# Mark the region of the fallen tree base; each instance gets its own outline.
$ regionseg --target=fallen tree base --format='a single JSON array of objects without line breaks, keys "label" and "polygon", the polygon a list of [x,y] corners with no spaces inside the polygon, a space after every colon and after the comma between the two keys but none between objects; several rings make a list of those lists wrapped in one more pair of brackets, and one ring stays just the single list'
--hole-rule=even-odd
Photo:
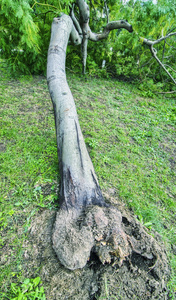
[{"label": "fallen tree base", "polygon": [[56,217],[53,234],[53,239],[54,249],[59,259],[64,266],[72,270],[84,267],[89,260],[92,253],[95,253],[99,259],[103,264],[110,263],[121,265],[126,257],[131,255],[133,248],[133,242],[129,236],[124,231],[122,227],[122,217],[120,212],[114,207],[101,207],[93,205],[95,206],[89,206],[83,210],[79,217],[76,217],[76,210],[59,210]]},{"label": "fallen tree base", "polygon": [[[63,299],[87,300],[100,298],[107,299],[115,298],[120,299],[141,299],[145,300],[150,299],[168,299],[168,292],[166,287],[170,272],[165,249],[157,233],[154,239],[147,231],[122,205],[118,207],[122,214],[122,221],[120,227],[128,238],[122,239],[123,247],[120,248],[119,240],[111,238],[108,243],[104,236],[102,240],[102,229],[108,218],[110,226],[112,226],[111,220],[113,220],[112,214],[112,210],[116,211],[116,208],[109,209],[111,216],[107,214],[107,208],[100,209],[90,208],[86,215],[93,216],[97,221],[93,235],[97,238],[96,243],[93,247],[88,262],[84,268],[71,271],[64,267],[59,261],[52,246],[52,233],[56,215],[54,211],[43,210],[34,217],[29,233],[29,239],[24,242],[24,253],[23,262],[25,276],[29,277],[34,275],[36,270],[40,270],[40,274],[46,294],[47,299]],[[86,218],[82,219],[77,220],[77,226],[81,226],[87,222]],[[112,253],[112,248],[116,240],[118,243],[118,249],[116,253]],[[97,236],[95,233],[98,228]],[[125,247],[126,240],[128,242]],[[97,218],[101,215],[101,218]]]}]

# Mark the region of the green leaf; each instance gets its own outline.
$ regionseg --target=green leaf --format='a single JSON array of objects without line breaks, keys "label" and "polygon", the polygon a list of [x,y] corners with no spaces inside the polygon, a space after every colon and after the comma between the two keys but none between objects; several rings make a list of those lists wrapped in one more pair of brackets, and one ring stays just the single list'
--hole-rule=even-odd
[{"label": "green leaf", "polygon": [[41,277],[35,277],[37,278],[33,279],[33,283],[35,287],[39,284],[41,279],[39,278]]}]

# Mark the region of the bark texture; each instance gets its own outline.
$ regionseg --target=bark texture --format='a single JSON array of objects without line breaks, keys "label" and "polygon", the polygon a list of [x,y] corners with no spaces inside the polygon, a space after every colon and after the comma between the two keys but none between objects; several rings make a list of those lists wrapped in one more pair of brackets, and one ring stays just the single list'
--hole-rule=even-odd
[{"label": "bark texture", "polygon": [[[60,196],[62,200],[62,205],[60,210],[58,211],[53,231],[53,247],[59,259],[63,265],[71,270],[84,267],[89,259],[92,252],[96,253],[102,263],[111,262],[111,256],[114,252],[118,255],[120,264],[126,256],[130,254],[131,248],[127,238],[121,227],[121,214],[116,208],[110,208],[106,212],[107,206],[102,195],[92,163],[86,148],[80,127],[73,97],[66,80],[65,69],[65,63],[66,49],[69,37],[74,32],[73,22],[69,16],[63,15],[53,20],[51,34],[51,38],[48,53],[47,76],[48,85],[54,109],[59,162],[61,177],[61,183]],[[108,247],[104,240],[108,241]],[[122,246],[123,250],[120,250]]]},{"label": "bark texture", "polygon": [[[58,154],[61,177],[61,182],[60,197],[62,201],[61,209],[57,213],[52,236],[53,247],[61,263],[67,268],[72,270],[84,267],[93,253],[102,264],[109,263],[120,267],[127,257],[131,257],[134,253],[143,257],[147,260],[155,260],[153,269],[158,261],[157,247],[143,251],[143,247],[140,247],[140,243],[126,232],[123,225],[123,219],[121,213],[114,207],[108,206],[104,201],[92,163],[86,148],[80,127],[73,97],[66,80],[65,67],[66,50],[69,37],[77,43],[77,37],[76,32],[79,26],[73,23],[71,17],[64,15],[53,20],[51,34],[51,38],[48,52],[47,75],[47,79],[54,110],[56,130]],[[151,240],[152,244],[155,241]]]},{"label": "bark texture", "polygon": [[65,67],[66,48],[70,34],[74,31],[73,23],[70,17],[66,15],[63,15],[59,18],[55,18],[52,25],[51,38],[48,53],[47,76],[48,85],[54,109],[59,162],[61,177],[61,189],[60,196],[62,200],[62,206],[68,209],[73,208],[77,211],[81,211],[83,206],[92,205],[90,204],[104,206],[105,204],[98,182],[91,160],[87,151],[79,123],[74,100],[66,80]]}]

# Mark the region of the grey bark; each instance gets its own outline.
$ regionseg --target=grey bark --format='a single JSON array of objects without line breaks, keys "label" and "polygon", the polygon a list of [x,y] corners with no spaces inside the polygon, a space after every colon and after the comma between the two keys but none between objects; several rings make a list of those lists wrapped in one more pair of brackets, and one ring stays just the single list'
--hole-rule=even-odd
[{"label": "grey bark", "polygon": [[[89,8],[84,0],[77,0],[80,13],[80,24],[75,17],[72,9],[70,17],[66,15],[53,19],[50,43],[48,52],[47,69],[47,79],[49,90],[53,105],[54,111],[59,165],[61,177],[60,198],[62,202],[61,207],[57,214],[53,230],[53,235],[52,239],[54,249],[59,259],[63,265],[71,270],[84,267],[88,260],[92,251],[96,252],[102,262],[111,262],[111,253],[117,246],[119,240],[125,251],[121,251],[120,261],[131,252],[126,236],[121,227],[121,214],[114,208],[106,210],[108,206],[103,197],[91,160],[87,151],[83,136],[80,127],[73,97],[66,80],[65,68],[66,50],[69,38],[76,45],[82,43],[83,65],[83,73],[85,73],[87,53],[87,42],[90,37],[89,18]],[[124,23],[120,20],[119,23],[110,23],[106,28],[103,34],[97,35],[97,39],[105,38],[112,29],[123,27]],[[107,240],[112,239],[112,248],[109,246],[102,249],[102,245],[99,242],[103,236],[107,236]],[[113,217],[110,216],[113,211]]]},{"label": "grey bark", "polygon": [[61,177],[61,185],[60,196],[62,200],[62,206],[68,209],[75,208],[78,212],[88,205],[95,204],[102,206],[106,205],[105,204],[98,182],[91,160],[87,151],[79,123],[74,100],[66,80],[65,67],[66,50],[69,37],[73,30],[73,23],[70,17],[66,15],[63,15],[59,18],[54,18],[52,25],[51,38],[48,52],[47,77],[48,85],[54,108],[56,131],[59,162]]},{"label": "grey bark", "polygon": [[119,20],[117,21],[113,21],[107,24],[104,29],[102,33],[94,33],[89,29],[89,38],[90,40],[95,42],[107,38],[111,30],[123,28],[129,31],[129,32],[133,32],[132,26],[126,21],[124,20]]},{"label": "grey bark", "polygon": [[[83,65],[82,73],[85,74],[86,72],[87,51],[88,40],[90,40],[96,42],[101,40],[107,38],[111,30],[122,28],[123,28],[131,32],[133,31],[132,27],[127,21],[123,20],[116,21],[110,22],[106,25],[102,33],[96,33],[92,32],[89,26],[89,20],[90,14],[89,7],[85,1],[86,0],[77,0],[77,4],[79,9],[80,17],[79,23],[77,20],[74,14],[74,5],[71,13],[71,17],[76,28],[79,33],[81,39],[82,47],[82,67]],[[106,2],[105,3],[106,10],[108,10]]]},{"label": "grey bark", "polygon": [[90,14],[89,7],[85,1],[83,0],[77,0],[78,8],[79,6],[80,18],[80,23],[82,30],[83,35],[82,44],[82,67],[83,65],[82,73],[84,74],[86,73],[86,69],[87,53],[88,37],[89,39],[88,32],[89,26],[88,26]]},{"label": "grey bark", "polygon": [[94,169],[86,147],[80,127],[73,97],[67,83],[65,71],[66,48],[70,36],[75,44],[79,43],[81,39],[80,35],[76,33],[78,26],[69,16],[64,15],[54,19],[52,24],[51,37],[48,53],[47,70],[47,79],[54,110],[58,153],[61,179],[60,197],[62,201],[61,207],[57,213],[52,235],[53,247],[61,263],[67,268],[72,270],[84,267],[90,258],[92,252],[95,252],[102,264],[109,263],[117,264],[120,267],[124,260],[134,252],[148,259],[153,259],[158,254],[148,253],[143,253],[137,240],[130,237],[123,227],[122,216],[120,212],[115,208],[107,205],[102,195]]},{"label": "grey bark", "polygon": [[62,199],[62,204],[57,214],[52,237],[53,247],[61,263],[66,267],[72,270],[84,267],[89,259],[91,252],[95,252],[102,263],[111,263],[114,259],[114,253],[117,253],[118,258],[117,263],[121,264],[126,256],[130,255],[132,250],[127,236],[124,232],[121,226],[122,218],[121,213],[115,208],[108,207],[103,198],[93,166],[85,145],[79,123],[74,100],[66,80],[65,67],[66,50],[69,37],[75,31],[72,20],[69,16],[63,15],[53,20],[51,34],[51,38],[48,52],[47,71],[47,79],[54,110],[59,163],[61,178],[60,198]]}]

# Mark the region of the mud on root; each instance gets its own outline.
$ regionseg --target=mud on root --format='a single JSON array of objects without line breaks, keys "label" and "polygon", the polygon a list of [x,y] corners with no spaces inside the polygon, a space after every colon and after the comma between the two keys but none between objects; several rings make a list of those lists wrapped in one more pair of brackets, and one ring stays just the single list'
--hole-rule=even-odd
[{"label": "mud on root", "polygon": [[[45,289],[47,299],[73,299],[77,300],[110,299],[139,299],[143,300],[152,299],[159,299],[157,300],[169,299],[167,295],[168,293],[166,285],[169,278],[170,271],[167,260],[166,251],[158,235],[156,238],[152,237],[140,223],[128,212],[120,209],[122,211],[121,228],[125,234],[130,238],[129,246],[130,250],[127,248],[122,262],[121,258],[122,254],[119,249],[115,255],[111,251],[103,253],[103,247],[107,247],[105,237],[101,238],[102,233],[100,227],[103,228],[101,221],[100,210],[97,217],[100,217],[99,221],[99,232],[95,231],[98,229],[94,223],[94,229],[93,235],[98,238],[91,251],[88,263],[81,269],[71,271],[67,269],[60,263],[52,246],[52,232],[53,226],[56,216],[54,211],[41,210],[34,218],[29,231],[29,238],[24,243],[24,272],[29,276],[34,276],[36,270],[39,270]],[[80,228],[87,222],[83,217],[82,219],[76,221]],[[89,215],[88,221],[93,213],[90,208],[86,215]],[[102,222],[106,223],[107,214]],[[111,261],[107,261],[109,256],[110,255]]]}]

